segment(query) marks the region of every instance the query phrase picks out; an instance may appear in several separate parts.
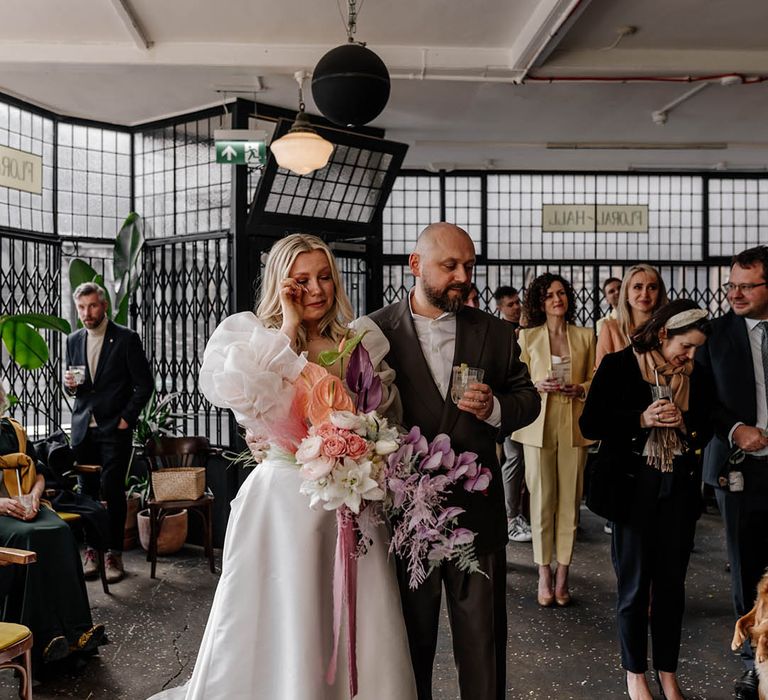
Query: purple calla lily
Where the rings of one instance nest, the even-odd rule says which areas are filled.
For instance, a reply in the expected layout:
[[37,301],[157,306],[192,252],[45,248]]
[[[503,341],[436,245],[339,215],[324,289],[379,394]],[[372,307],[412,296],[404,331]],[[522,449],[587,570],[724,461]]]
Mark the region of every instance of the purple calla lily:
[[350,356],[345,376],[347,385],[356,396],[355,405],[356,411],[366,413],[375,410],[381,402],[383,389],[380,378],[375,373],[369,354],[362,344],[358,343]]

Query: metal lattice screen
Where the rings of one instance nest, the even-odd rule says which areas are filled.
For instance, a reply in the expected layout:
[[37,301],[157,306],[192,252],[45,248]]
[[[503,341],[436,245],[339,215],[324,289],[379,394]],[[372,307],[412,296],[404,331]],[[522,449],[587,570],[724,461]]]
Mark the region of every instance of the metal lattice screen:
[[225,234],[214,237],[152,241],[145,249],[139,306],[144,328],[143,339],[145,348],[152,359],[158,396],[176,394],[173,403],[174,413],[181,416],[185,434],[207,435],[218,444],[226,444],[228,440],[228,418],[225,412],[210,405],[200,393],[197,380],[206,342],[219,322],[229,313],[229,241]]
[[[33,312],[55,315],[60,315],[61,246],[56,240],[35,239],[7,234],[0,234],[0,315]],[[15,417],[22,422],[33,436],[44,436],[57,429],[61,425],[63,393],[61,385],[63,373],[62,361],[63,337],[58,333],[51,331],[42,332],[51,351],[50,361],[35,371],[20,370],[11,360],[3,344],[1,352],[3,375],[11,394],[17,397],[19,404],[12,410]]]

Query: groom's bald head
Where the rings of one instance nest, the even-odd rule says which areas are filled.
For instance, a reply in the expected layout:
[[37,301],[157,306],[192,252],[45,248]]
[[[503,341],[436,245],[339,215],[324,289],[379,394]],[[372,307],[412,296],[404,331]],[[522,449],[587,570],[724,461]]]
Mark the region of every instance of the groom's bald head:
[[441,249],[448,252],[462,252],[469,255],[469,250],[474,258],[474,245],[468,233],[456,225],[445,222],[439,222],[428,225],[420,234],[417,241],[414,253],[421,256],[439,255]]
[[414,250],[409,259],[409,266],[416,279],[416,305],[425,305],[432,311],[458,311],[463,305],[470,290],[475,259],[474,244],[466,231],[453,224],[442,222],[429,225],[421,232]]

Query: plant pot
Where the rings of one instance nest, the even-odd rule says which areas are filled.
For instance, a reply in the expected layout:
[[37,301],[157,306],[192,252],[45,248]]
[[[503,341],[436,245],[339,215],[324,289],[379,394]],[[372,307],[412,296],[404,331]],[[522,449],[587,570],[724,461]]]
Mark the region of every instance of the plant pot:
[[124,550],[129,550],[135,548],[138,544],[138,533],[137,516],[140,506],[140,498],[136,493],[127,498],[127,509],[125,525],[124,540]]
[[[188,511],[184,509],[173,511],[164,511],[160,521],[160,529],[157,544],[157,555],[166,555],[175,553],[182,547],[186,540],[188,525]],[[143,549],[149,550],[150,530],[149,511],[146,509],[139,512],[137,516],[138,524],[139,540]]]

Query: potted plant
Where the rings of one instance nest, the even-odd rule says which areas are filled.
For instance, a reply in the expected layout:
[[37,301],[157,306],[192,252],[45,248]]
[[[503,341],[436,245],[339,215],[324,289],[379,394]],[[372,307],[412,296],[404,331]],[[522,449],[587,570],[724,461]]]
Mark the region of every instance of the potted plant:
[[149,475],[145,473],[144,475],[129,474],[126,480],[126,487],[127,507],[124,536],[124,550],[134,549],[139,542],[138,525],[137,515],[139,511],[145,509],[147,500],[149,497],[149,488],[150,484]]
[[[129,508],[135,508],[139,543],[144,549],[148,549],[150,536],[149,513],[145,506],[150,492],[151,472],[144,453],[145,445],[149,441],[176,434],[178,419],[182,417],[174,413],[172,405],[178,394],[173,392],[161,398],[154,392],[141,413],[134,432],[134,443],[130,469],[126,482],[126,491],[128,498]],[[162,555],[171,554],[179,550],[186,540],[188,524],[188,511],[184,510],[165,511],[160,520],[160,531],[158,537],[158,554]],[[127,530],[126,537],[130,534]],[[126,525],[132,524],[127,521]]]

